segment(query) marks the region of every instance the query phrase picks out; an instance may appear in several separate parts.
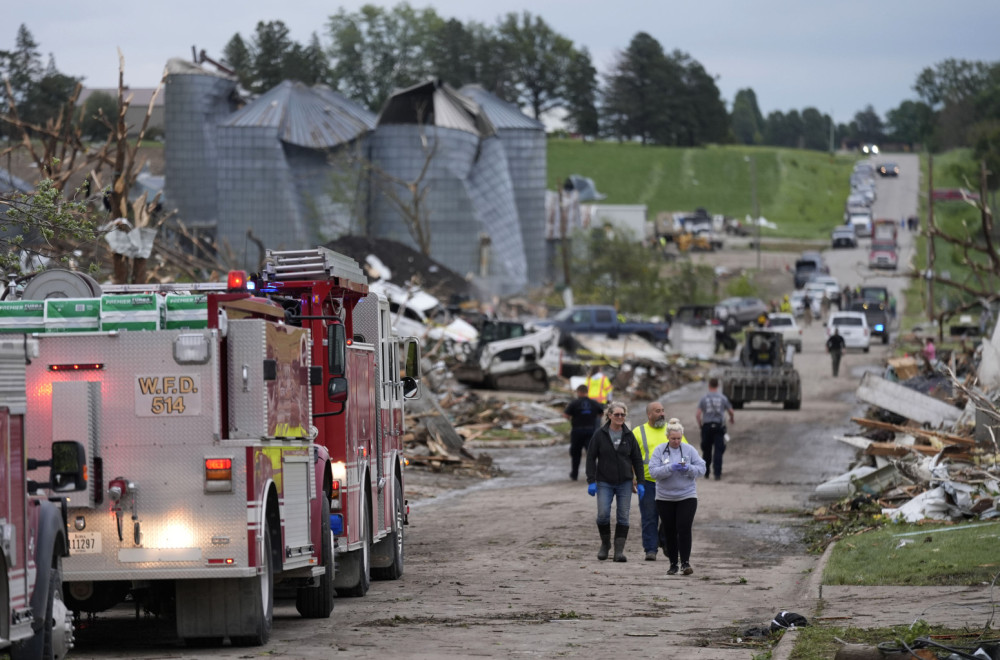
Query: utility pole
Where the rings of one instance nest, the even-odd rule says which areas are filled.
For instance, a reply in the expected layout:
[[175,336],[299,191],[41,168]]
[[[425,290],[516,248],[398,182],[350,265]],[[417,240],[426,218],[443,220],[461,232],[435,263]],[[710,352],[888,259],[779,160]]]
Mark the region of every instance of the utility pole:
[[834,126],[834,122],[831,110],[831,114],[829,116],[830,121],[829,142],[829,151],[831,156],[835,153],[834,145],[834,139],[835,135]]
[[925,275],[927,286],[928,320],[932,322],[935,318],[934,289],[933,285],[935,252],[934,245],[934,207],[933,184],[933,155],[928,152],[928,215],[926,235],[927,247],[927,268]]
[[761,268],[761,227],[757,196],[757,182],[755,160],[755,156],[749,156],[751,185],[752,205],[752,209],[754,220],[756,227],[756,243],[757,271],[760,272]]
[[560,219],[561,243],[561,250],[563,266],[564,284],[567,288],[571,286],[570,266],[569,261],[570,252],[567,226],[568,222],[567,215],[564,204],[564,185],[560,185],[558,198]]

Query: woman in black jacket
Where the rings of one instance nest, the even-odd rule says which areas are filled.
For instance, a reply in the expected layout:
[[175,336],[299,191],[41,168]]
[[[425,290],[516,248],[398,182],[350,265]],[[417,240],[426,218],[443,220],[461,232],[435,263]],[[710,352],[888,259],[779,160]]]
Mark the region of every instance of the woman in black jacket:
[[597,497],[597,524],[601,540],[601,546],[598,556],[599,561],[607,559],[611,545],[610,526],[610,515],[612,500],[617,499],[614,562],[625,562],[624,548],[629,528],[629,515],[633,481],[638,483],[639,500],[642,500],[644,474],[641,452],[633,433],[625,424],[628,409],[622,402],[614,402],[609,404],[605,414],[606,423],[593,434],[587,452],[586,470],[589,494]]

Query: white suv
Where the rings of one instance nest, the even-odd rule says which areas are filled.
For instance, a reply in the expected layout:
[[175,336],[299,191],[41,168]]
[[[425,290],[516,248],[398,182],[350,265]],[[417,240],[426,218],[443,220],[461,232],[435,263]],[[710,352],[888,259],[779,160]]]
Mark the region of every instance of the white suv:
[[798,327],[793,315],[788,313],[772,313],[768,315],[767,328],[782,334],[784,343],[795,347],[797,353],[801,353],[802,349],[802,330]]
[[865,353],[869,352],[871,335],[865,314],[861,312],[839,311],[831,313],[826,326],[826,334],[828,338],[834,333],[834,327],[844,339],[846,348],[859,348]]

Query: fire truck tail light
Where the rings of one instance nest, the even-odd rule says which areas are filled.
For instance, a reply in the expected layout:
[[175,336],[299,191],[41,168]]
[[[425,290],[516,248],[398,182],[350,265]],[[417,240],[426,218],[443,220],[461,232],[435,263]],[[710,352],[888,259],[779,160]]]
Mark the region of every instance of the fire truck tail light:
[[78,363],[76,364],[55,364],[49,365],[48,369],[53,372],[74,371],[103,370],[104,365],[100,363]]
[[207,564],[212,565],[235,565],[235,558],[210,558],[207,560]]
[[232,458],[205,458],[205,488],[206,492],[232,492]]
[[331,493],[330,497],[332,510],[339,510],[342,508],[341,487],[341,482],[338,480],[334,480],[331,485]]
[[208,362],[209,356],[209,346],[207,338],[204,334],[196,333],[178,335],[174,341],[174,359],[179,364],[204,364]]

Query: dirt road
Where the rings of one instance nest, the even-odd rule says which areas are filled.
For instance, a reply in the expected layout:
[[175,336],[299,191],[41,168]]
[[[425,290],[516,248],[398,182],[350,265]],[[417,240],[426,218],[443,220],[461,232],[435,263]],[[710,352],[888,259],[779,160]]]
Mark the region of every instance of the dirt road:
[[[694,525],[693,575],[666,577],[667,561],[642,562],[638,509],[633,502],[631,535],[627,544],[628,563],[598,562],[595,499],[587,496],[584,482],[569,481],[567,445],[492,452],[509,475],[415,502],[407,531],[405,576],[397,582],[376,582],[366,598],[337,600],[332,618],[321,622],[301,620],[290,605],[277,606],[272,641],[263,649],[186,649],[173,642],[166,623],[103,615],[91,628],[80,631],[75,658],[146,658],[253,657],[328,658],[335,649],[357,658],[471,656],[500,657],[518,656],[551,657],[589,653],[644,653],[652,648],[685,647],[683,658],[747,658],[747,648],[732,648],[737,628],[767,621],[780,609],[808,610],[813,600],[804,590],[817,557],[807,555],[798,540],[802,511],[816,483],[843,471],[854,452],[835,440],[852,408],[858,371],[879,359],[882,347],[846,356],[841,379],[831,380],[820,327],[809,328],[798,361],[805,385],[802,410],[786,412],[778,406],[754,404],[738,412],[721,481],[703,480],[699,485],[699,510]],[[704,386],[690,386],[665,397],[668,414],[680,417],[693,444],[698,442],[692,414]],[[434,475],[410,473],[412,491],[435,492]],[[640,405],[631,421],[641,421]]]
[[[429,494],[413,504],[406,540],[406,573],[398,582],[375,582],[366,598],[337,600],[333,616],[327,621],[303,621],[287,603],[276,607],[271,643],[262,648],[186,649],[172,640],[168,625],[146,617],[138,621],[121,614],[105,615],[80,631],[74,658],[247,658],[251,657],[326,658],[340,654],[353,658],[532,657],[638,654],[720,660],[749,658],[752,650],[734,641],[740,628],[769,621],[781,609],[811,612],[816,596],[805,588],[819,559],[804,552],[800,539],[801,512],[816,506],[808,500],[816,484],[846,470],[854,451],[836,440],[857,408],[853,393],[863,369],[878,368],[887,348],[875,343],[868,354],[850,352],[845,356],[839,379],[831,379],[823,329],[816,323],[805,330],[803,351],[795,357],[804,385],[802,409],[788,412],[777,406],[753,403],[737,413],[721,481],[703,480],[698,484],[699,506],[694,527],[693,576],[666,576],[667,561],[642,562],[638,509],[634,499],[627,564],[597,561],[596,499],[586,496],[586,483],[569,481],[567,444],[491,452],[509,476],[447,490],[456,483],[428,473],[408,473],[408,492]],[[665,395],[667,414],[681,418],[692,444],[699,445],[693,410],[705,387],[699,384]],[[645,401],[636,403],[630,423],[642,422]],[[783,263],[781,255],[769,255],[770,262]],[[860,260],[861,248],[848,261]]]

